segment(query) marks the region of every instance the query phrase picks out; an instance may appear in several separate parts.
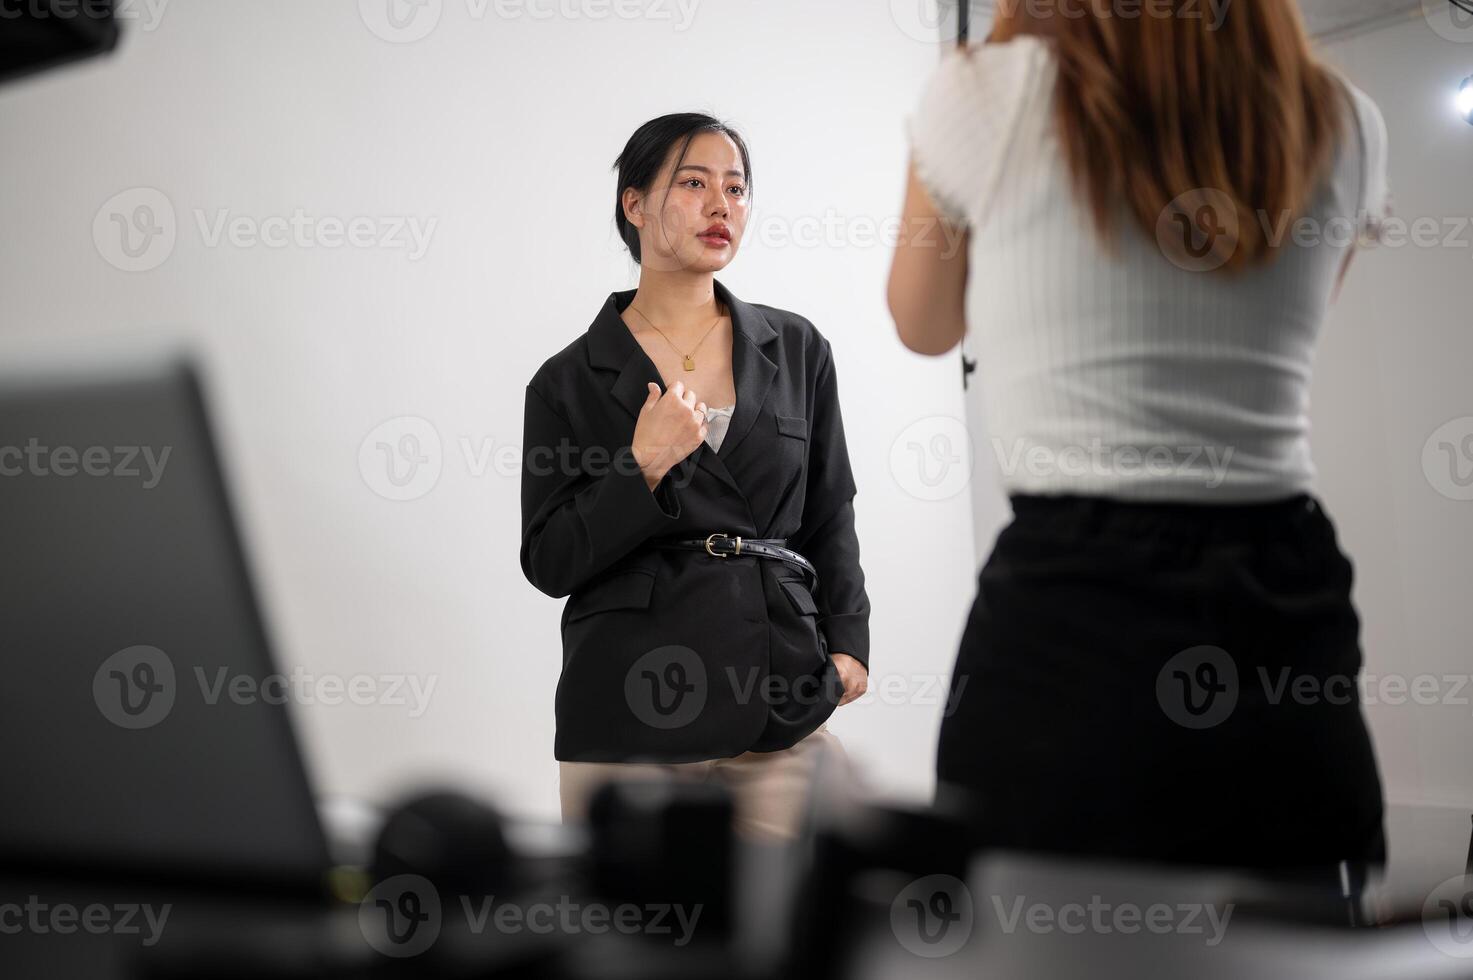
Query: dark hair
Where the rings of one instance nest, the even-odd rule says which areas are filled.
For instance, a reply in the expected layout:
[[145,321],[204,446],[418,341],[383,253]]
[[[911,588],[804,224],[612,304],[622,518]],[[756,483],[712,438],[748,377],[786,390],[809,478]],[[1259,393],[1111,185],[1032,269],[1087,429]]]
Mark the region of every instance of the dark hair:
[[692,139],[699,133],[714,132],[728,136],[736,145],[741,155],[748,195],[751,187],[751,166],[746,144],[735,129],[711,116],[700,113],[674,113],[658,117],[643,124],[632,135],[613,165],[618,173],[615,207],[615,224],[621,238],[637,263],[641,262],[639,229],[630,223],[625,216],[622,201],[624,190],[631,187],[644,194],[650,190],[672,146],[680,144],[679,152],[671,172],[672,186],[674,173],[683,162]]

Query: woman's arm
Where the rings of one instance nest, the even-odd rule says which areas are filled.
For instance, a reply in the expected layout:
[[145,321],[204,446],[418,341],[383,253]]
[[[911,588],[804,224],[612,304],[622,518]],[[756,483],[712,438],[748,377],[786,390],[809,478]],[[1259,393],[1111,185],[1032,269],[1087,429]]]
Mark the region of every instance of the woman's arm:
[[902,344],[919,354],[944,355],[962,341],[966,328],[964,306],[967,271],[968,231],[942,214],[926,189],[911,158],[900,233],[888,280],[887,301]]
[[682,508],[672,476],[666,474],[652,490],[629,445],[621,447],[614,453],[584,451],[575,443],[572,427],[529,385],[526,391],[521,487],[522,523],[521,565],[529,582],[552,597],[566,597],[655,534],[678,520]]
[[852,474],[841,415],[831,347],[824,338],[809,429],[810,441],[806,493],[801,525],[788,544],[811,560],[819,575],[818,591],[814,598],[819,610],[819,626],[829,643],[829,654],[847,654],[868,669],[870,605],[865,588],[852,502],[857,489]]
[[910,350],[930,355],[946,354],[962,341],[967,327],[964,314],[970,239],[983,225],[995,204],[1005,164],[1031,96],[1044,79],[1049,57],[1048,46],[1037,38],[1016,38],[1004,43],[971,44],[944,53],[904,124],[910,150],[900,236],[890,271],[887,300],[901,340]]

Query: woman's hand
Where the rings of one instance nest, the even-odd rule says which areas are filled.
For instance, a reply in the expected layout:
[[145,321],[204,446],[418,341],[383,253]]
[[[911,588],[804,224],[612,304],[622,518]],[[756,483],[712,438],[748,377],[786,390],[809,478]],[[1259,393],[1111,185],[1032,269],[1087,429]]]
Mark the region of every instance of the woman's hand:
[[837,706],[843,706],[863,695],[867,689],[868,670],[853,657],[845,653],[835,653],[831,655],[844,686],[844,694]]
[[706,406],[680,380],[662,394],[658,383],[648,382],[649,393],[638,418],[632,442],[633,453],[652,491],[666,473],[697,448],[708,432],[705,416]]

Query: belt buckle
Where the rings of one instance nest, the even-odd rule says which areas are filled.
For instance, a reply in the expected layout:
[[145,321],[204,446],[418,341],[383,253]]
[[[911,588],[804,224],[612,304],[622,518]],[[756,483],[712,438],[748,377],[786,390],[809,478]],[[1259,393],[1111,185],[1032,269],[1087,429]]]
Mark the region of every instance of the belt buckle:
[[[728,557],[729,553],[713,551],[713,542],[717,539],[728,540],[732,540],[731,536],[724,533],[717,532],[708,536],[705,542],[705,550],[713,557],[724,558]],[[729,554],[741,555],[741,536],[735,536],[734,541],[734,551]]]

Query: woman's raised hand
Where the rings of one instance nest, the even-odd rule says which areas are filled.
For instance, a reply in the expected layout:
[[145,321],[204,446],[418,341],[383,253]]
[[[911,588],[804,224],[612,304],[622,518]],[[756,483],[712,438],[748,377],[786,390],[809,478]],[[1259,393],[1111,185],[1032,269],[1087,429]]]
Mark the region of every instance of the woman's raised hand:
[[633,438],[632,451],[652,491],[668,471],[697,448],[707,435],[708,427],[705,421],[706,403],[697,400],[694,392],[686,388],[683,381],[678,381],[662,394],[658,383],[648,382],[649,393],[640,411]]

